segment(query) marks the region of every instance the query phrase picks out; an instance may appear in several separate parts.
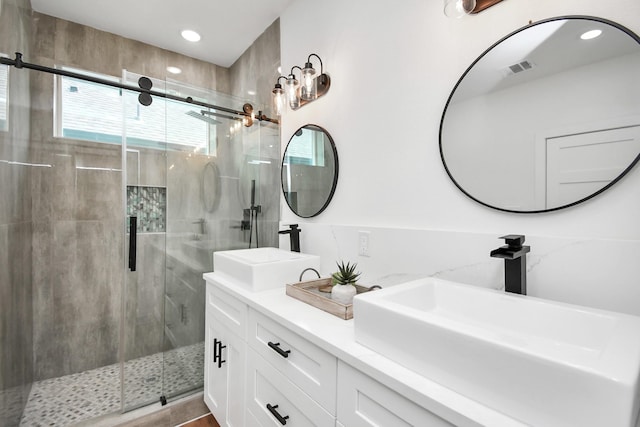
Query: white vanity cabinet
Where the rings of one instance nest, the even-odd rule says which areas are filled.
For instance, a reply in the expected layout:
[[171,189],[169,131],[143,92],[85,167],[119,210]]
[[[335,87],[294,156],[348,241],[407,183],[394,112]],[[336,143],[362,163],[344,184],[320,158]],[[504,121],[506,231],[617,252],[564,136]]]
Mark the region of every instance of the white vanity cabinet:
[[252,427],[285,425],[327,427],[335,427],[337,359],[330,354],[264,315],[250,308],[244,303],[211,281],[207,284],[206,301],[205,385],[204,396],[205,402],[221,426],[237,427],[242,426]]
[[273,320],[250,308],[248,321],[247,400],[247,420],[251,420],[261,427],[286,425],[301,426],[331,427],[335,426],[337,358]]
[[414,403],[368,376],[348,365],[339,361],[338,368],[338,385],[337,392],[338,410],[337,414],[338,420],[337,426],[362,427],[392,426],[397,427],[409,426],[432,427],[449,427],[453,425]]
[[248,323],[249,325],[247,338],[249,346],[294,384],[330,413],[335,415],[336,409],[335,391],[336,389],[337,361],[336,357],[266,316],[254,310],[250,310]]
[[[250,293],[222,275],[207,272],[205,368],[205,401],[221,426],[230,427],[407,427],[429,427],[498,425],[502,427],[523,427],[523,424],[465,398],[425,378],[417,379],[416,374],[355,342],[353,322],[343,320],[287,296],[283,288]],[[411,392],[407,396],[402,393],[407,389]]]
[[221,426],[236,427],[244,427],[245,401],[246,347],[245,336],[246,332],[247,306],[232,296],[211,285],[207,284],[206,297],[206,326],[204,376],[204,400],[214,416]]
[[306,393],[294,384],[272,365],[268,362],[253,349],[249,349],[247,364],[247,427],[277,427],[285,425],[304,427],[334,427],[336,417],[325,410]]

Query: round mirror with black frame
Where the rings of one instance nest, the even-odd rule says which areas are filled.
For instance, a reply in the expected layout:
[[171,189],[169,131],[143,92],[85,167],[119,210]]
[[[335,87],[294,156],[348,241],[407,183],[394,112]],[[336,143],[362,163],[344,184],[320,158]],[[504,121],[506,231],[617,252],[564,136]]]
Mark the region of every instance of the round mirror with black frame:
[[486,206],[503,211],[522,213],[535,213],[553,211],[581,203],[605,191],[622,178],[640,160],[640,38],[627,28],[608,20],[585,16],[568,16],[549,19],[528,25],[504,37],[476,59],[457,82],[445,106],[440,127],[440,152],[445,169],[457,187],[470,198]]
[[338,181],[338,157],[335,144],[330,134],[320,126],[308,124],[298,129],[291,137],[284,152],[281,174],[282,187],[285,200],[292,211],[300,217],[307,218],[316,216],[326,209],[332,198]]

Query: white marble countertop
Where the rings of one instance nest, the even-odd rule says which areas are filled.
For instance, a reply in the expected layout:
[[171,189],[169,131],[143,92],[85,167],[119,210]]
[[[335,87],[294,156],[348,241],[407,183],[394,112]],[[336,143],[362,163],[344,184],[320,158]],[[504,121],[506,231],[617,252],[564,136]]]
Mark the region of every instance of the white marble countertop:
[[255,310],[274,320],[340,359],[410,400],[457,426],[487,426],[522,427],[527,425],[476,402],[413,372],[359,344],[355,340],[353,320],[343,320],[339,318],[286,295],[284,288],[259,292],[250,292],[232,279],[212,272],[202,275],[208,284],[213,281],[222,289],[232,294]]

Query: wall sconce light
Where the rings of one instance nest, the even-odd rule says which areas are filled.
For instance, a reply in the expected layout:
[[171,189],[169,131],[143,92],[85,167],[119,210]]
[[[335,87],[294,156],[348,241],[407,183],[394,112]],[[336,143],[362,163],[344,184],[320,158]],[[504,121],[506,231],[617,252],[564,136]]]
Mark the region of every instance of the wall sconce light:
[[[289,76],[279,76],[272,92],[273,108],[276,115],[280,116],[284,109],[286,102],[292,110],[296,110],[322,96],[327,92],[330,86],[330,77],[324,73],[322,61],[320,57],[316,54],[310,54],[303,68],[296,66],[292,66]],[[320,74],[317,73],[311,62],[311,57],[316,57],[320,63]],[[294,73],[294,69],[298,69],[300,73],[300,82]],[[280,79],[285,79],[285,87],[283,88]]]
[[444,0],[444,13],[447,17],[454,18],[458,18],[470,14],[476,14],[502,1],[503,0]]

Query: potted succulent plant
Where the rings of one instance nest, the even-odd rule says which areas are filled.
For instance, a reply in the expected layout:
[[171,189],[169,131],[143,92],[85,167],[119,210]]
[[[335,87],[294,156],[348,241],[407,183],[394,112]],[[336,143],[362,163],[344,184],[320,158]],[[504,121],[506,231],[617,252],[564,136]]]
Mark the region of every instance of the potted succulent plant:
[[353,303],[353,298],[357,292],[356,287],[354,286],[361,273],[356,273],[355,271],[357,264],[350,264],[349,262],[345,265],[343,261],[339,263],[336,263],[338,267],[338,271],[332,274],[332,279],[333,287],[331,293],[331,298],[336,301],[346,305]]

